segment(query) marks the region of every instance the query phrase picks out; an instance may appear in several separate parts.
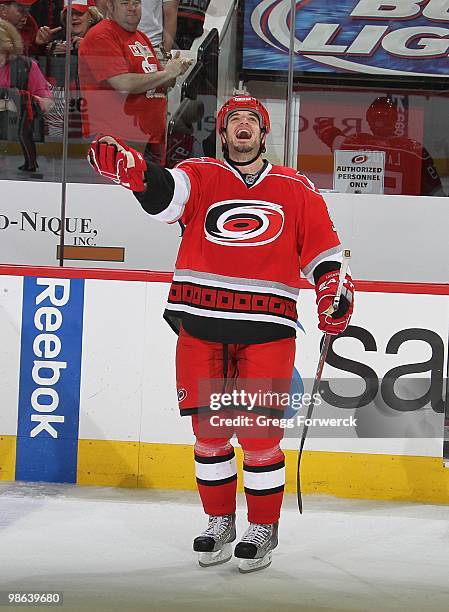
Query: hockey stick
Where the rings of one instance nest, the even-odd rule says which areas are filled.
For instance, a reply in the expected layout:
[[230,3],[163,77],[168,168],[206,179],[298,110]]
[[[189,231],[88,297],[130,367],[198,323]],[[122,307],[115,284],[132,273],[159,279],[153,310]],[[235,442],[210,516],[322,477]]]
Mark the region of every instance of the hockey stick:
[[[300,471],[301,459],[306,438],[308,431],[308,423],[311,418],[320,384],[323,370],[331,340],[334,335],[325,333],[314,381],[311,397],[311,401],[308,408],[301,438],[300,443],[297,467],[297,501],[299,511],[302,515],[303,509],[301,492]],[[349,263],[350,255],[350,250],[344,250],[342,262],[339,275],[339,280],[336,293],[331,307],[328,309],[327,314],[331,314],[337,310],[339,305],[342,289]]]

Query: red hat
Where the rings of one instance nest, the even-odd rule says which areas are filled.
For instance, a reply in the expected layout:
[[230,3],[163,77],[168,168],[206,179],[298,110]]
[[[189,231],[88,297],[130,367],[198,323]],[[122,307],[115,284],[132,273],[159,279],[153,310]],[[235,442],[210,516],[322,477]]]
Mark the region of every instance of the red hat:
[[250,111],[254,113],[258,116],[261,130],[267,134],[270,132],[270,121],[268,111],[260,101],[248,94],[246,95],[239,94],[228,100],[220,109],[217,116],[217,129],[219,133],[224,132],[227,126],[228,120],[231,114],[237,111]]
[[[72,10],[76,11],[80,13],[83,13],[87,11],[89,7],[93,7],[96,6],[94,0],[75,0],[72,4]],[[68,0],[64,0],[64,7],[63,11],[66,11],[68,7]]]
[[14,2],[21,5],[26,6],[31,6],[38,0],[0,0],[0,4],[10,4]]

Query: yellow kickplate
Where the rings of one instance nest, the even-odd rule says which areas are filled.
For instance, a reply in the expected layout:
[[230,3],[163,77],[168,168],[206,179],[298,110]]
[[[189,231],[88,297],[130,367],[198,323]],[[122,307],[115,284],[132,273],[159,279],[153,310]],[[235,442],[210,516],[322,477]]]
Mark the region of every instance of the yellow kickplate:
[[139,442],[92,440],[78,440],[78,455],[77,484],[82,485],[110,486],[119,487],[137,487],[138,479]]
[[16,436],[0,436],[0,480],[10,481],[15,479],[16,444]]

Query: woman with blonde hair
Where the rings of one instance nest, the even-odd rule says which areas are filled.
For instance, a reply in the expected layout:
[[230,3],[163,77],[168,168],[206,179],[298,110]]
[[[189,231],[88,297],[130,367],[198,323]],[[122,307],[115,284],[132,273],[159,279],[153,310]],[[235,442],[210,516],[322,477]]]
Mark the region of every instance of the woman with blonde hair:
[[[0,138],[9,140],[11,136],[10,131],[10,125],[17,125],[17,134],[12,134],[20,142],[25,159],[25,163],[18,170],[34,172],[37,168],[36,148],[33,136],[34,119],[50,110],[53,103],[49,85],[36,62],[23,55],[23,45],[21,36],[15,27],[7,21],[0,19]],[[10,113],[16,113],[17,122],[9,122]]]

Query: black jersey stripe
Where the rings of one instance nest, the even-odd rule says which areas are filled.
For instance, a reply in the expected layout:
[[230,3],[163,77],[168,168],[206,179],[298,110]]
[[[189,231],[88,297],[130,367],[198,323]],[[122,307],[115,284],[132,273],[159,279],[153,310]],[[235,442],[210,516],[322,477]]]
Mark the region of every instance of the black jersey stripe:
[[217,456],[212,456],[208,457],[197,455],[196,452],[194,456],[196,462],[203,464],[216,464],[221,463],[232,460],[235,456],[235,452],[233,451],[227,455]]
[[244,489],[246,494],[252,495],[255,496],[263,496],[275,494],[284,491],[284,485],[282,485],[277,487],[269,489],[264,489],[260,490],[252,489],[245,487]]
[[283,460],[275,464],[269,465],[255,466],[251,466],[244,464],[242,469],[247,472],[258,473],[265,473],[275,471],[281,469],[285,467],[285,461]]
[[236,480],[237,480],[237,474],[234,475],[230,477],[218,480],[205,480],[198,478],[196,478],[197,483],[204,486],[218,486],[222,485],[227,484]]

